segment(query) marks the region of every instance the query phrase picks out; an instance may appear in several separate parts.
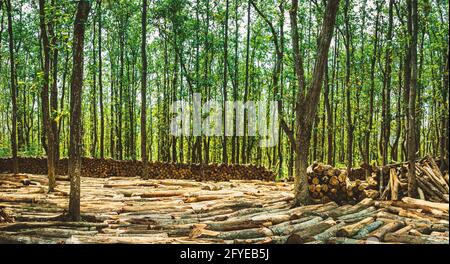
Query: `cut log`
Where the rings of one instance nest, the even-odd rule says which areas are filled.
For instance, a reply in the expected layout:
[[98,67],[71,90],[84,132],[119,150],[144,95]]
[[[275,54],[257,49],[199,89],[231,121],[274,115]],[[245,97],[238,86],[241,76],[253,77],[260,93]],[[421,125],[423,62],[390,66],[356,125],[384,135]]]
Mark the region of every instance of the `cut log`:
[[328,229],[332,226],[336,224],[335,220],[330,219],[318,223],[303,230],[299,231],[296,232],[290,235],[286,243],[291,244],[303,244],[314,240],[313,236],[314,236]]
[[400,243],[417,244],[449,244],[449,240],[448,237],[431,236],[425,235],[418,236],[403,234],[390,233],[385,235],[384,240],[387,242],[396,242]]
[[349,225],[345,226],[338,230],[336,236],[342,237],[351,237],[357,234],[359,230],[363,228],[365,226],[373,222],[374,220],[374,218],[372,217],[368,217],[356,223]]
[[408,197],[404,197],[402,200],[404,202],[408,204],[417,205],[431,208],[438,209],[444,211],[448,213],[449,211],[449,204],[447,203],[438,203],[426,201],[421,200]]
[[380,241],[382,241],[385,235],[390,232],[393,232],[404,226],[404,223],[400,222],[391,222],[382,226],[378,229],[372,232],[367,236],[370,238],[375,238],[379,240]]

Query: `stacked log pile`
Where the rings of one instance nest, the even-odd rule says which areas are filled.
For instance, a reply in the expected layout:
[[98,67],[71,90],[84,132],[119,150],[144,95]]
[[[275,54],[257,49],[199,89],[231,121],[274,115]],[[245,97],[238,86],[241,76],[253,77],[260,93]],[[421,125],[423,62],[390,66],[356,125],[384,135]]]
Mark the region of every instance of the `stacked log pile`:
[[[449,179],[448,172],[443,172],[441,171],[433,158],[426,156],[426,157],[416,162],[415,170],[417,183],[417,192],[421,200],[425,200],[435,202],[449,202]],[[382,168],[382,170],[385,176],[384,177],[387,181],[386,187],[383,192],[381,197],[382,199],[397,200],[407,196],[408,188],[408,163],[401,163],[386,166]]]
[[[228,165],[220,164],[191,164],[152,162],[149,165],[149,177],[153,179],[185,179],[219,181],[225,181],[235,179],[262,180],[271,181],[275,180],[276,174],[262,166],[250,165],[238,165],[232,164]],[[82,158],[82,175],[88,177],[109,177],[113,176],[124,177],[129,177],[140,176],[142,173],[142,161],[137,161],[123,160],[123,161],[107,159]],[[45,158],[19,158],[19,168],[21,172],[35,174],[47,174],[47,163]],[[62,159],[57,163],[56,173],[60,175],[67,175],[68,159]],[[12,164],[12,159],[0,159],[0,172],[11,172]]]
[[386,243],[436,243],[449,244],[449,203],[435,203],[406,197],[399,201],[376,201],[367,197],[355,205],[339,205],[334,202],[304,206],[291,208],[293,184],[288,182],[268,182],[253,180],[233,180],[226,182],[201,182],[190,180],[155,179],[145,180],[138,177],[82,178],[81,187],[81,209],[83,222],[67,222],[62,220],[68,201],[69,181],[58,181],[57,193],[46,193],[46,177],[41,175],[20,175],[0,174],[0,206],[14,222],[0,224],[0,243],[227,243],[309,243],[313,244],[330,243],[352,243],[363,244]]
[[347,203],[355,203],[367,197],[374,198],[378,197],[378,192],[376,191],[377,183],[374,177],[368,177],[364,180],[357,179],[353,181],[350,178],[346,169],[340,169],[320,163],[315,163],[307,168],[309,188],[310,193],[313,199],[318,199],[323,202],[334,201],[340,204]]

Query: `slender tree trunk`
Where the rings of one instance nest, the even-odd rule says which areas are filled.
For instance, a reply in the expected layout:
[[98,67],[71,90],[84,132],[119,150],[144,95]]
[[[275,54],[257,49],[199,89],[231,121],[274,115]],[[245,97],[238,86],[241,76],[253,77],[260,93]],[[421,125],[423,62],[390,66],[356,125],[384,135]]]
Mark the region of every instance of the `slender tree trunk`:
[[[377,56],[378,44],[379,16],[380,18],[380,6],[378,2],[376,7],[377,13],[375,23],[375,27],[373,41],[373,53],[371,58],[370,79],[369,102],[368,113],[367,111],[368,118],[365,139],[364,137],[365,153],[363,156],[365,165],[369,165],[371,159],[370,150],[370,144],[371,134],[373,126],[374,97],[375,93],[375,70]],[[366,175],[367,177],[371,174],[369,166],[367,166]]]
[[391,53],[392,53],[391,48],[393,20],[393,0],[389,0],[389,18],[386,41],[387,47],[386,45],[385,64],[384,75],[382,95],[382,114],[381,137],[381,142],[380,149],[381,147],[382,165],[385,166],[388,162],[388,153],[390,142],[390,129],[391,115],[390,111],[391,83],[391,60],[392,62]]
[[96,157],[97,139],[97,104],[96,97],[97,99],[96,80],[96,75],[97,69],[95,68],[96,64],[96,55],[97,51],[95,50],[96,30],[96,22],[94,19],[92,22],[92,30],[93,34],[92,43],[92,56],[93,60],[92,61],[93,69],[92,73],[93,83],[91,89],[91,125],[91,147],[90,152],[92,157]]
[[[239,83],[238,80],[238,56],[239,58],[238,48],[239,38],[238,40],[239,35],[238,18],[238,0],[235,0],[234,6],[235,8],[235,34],[234,67],[234,71],[233,94],[233,99],[236,103],[238,99],[237,96],[237,92]],[[234,163],[238,163],[239,153],[239,143],[236,136],[236,119],[237,121],[236,113],[236,109],[234,109],[233,112],[233,125],[232,148],[232,162]]]
[[[324,84],[325,91],[324,92],[324,101],[326,113],[327,133],[327,149],[328,147],[327,156],[327,163],[331,165],[333,164],[333,129],[334,131],[333,122],[333,112],[332,107],[330,103],[329,94],[330,90],[330,86],[328,82],[327,81],[325,86]],[[326,65],[326,72],[328,72],[328,68]],[[333,80],[334,78],[334,70],[333,72]],[[322,121],[325,122],[325,120]]]
[[[249,81],[249,67],[250,47],[250,43],[251,21],[251,5],[250,0],[248,0],[247,9],[247,22],[246,45],[246,51],[245,72],[245,76],[244,99],[244,103],[246,103],[248,99]],[[240,161],[244,164],[247,163],[247,147],[246,143],[248,133],[247,116],[247,109],[244,109],[244,135],[242,141],[242,152],[241,157],[242,161]]]
[[115,102],[114,81],[115,83],[114,76],[114,72],[113,59],[111,55],[111,61],[110,66],[111,64],[110,75],[110,147],[110,157],[112,158],[116,157],[115,152],[115,132],[114,134],[115,126],[115,121],[114,117],[115,115],[114,108]]
[[[52,83],[50,97],[50,117],[54,116],[58,109],[58,98],[57,85],[58,81],[57,77],[58,71],[58,58],[59,54],[57,46],[57,38],[55,34],[55,23],[53,20],[49,20],[48,27],[49,35],[51,39],[52,51],[53,52],[51,61],[52,73]],[[59,139],[59,135],[57,123],[55,118],[51,118],[51,127],[53,135],[54,147],[53,149],[54,153],[54,166],[57,166],[59,159],[60,155],[59,146],[60,148]],[[51,5],[56,8],[55,4],[55,0],[52,0]]]
[[123,97],[124,75],[124,66],[125,32],[125,24],[123,20],[125,19],[121,18],[119,42],[120,50],[120,67],[119,72],[120,70],[119,77],[120,79],[118,95],[118,104],[116,104],[117,118],[116,123],[117,131],[117,148],[116,148],[118,159],[121,160],[123,159],[123,155],[122,132],[122,113]]
[[351,69],[351,39],[349,11],[350,5],[350,0],[346,0],[344,8],[345,26],[345,39],[346,61],[345,89],[346,93],[346,106],[347,130],[347,166],[348,170],[352,170],[353,160],[353,148],[354,132],[355,126],[352,119],[351,89],[350,85]]
[[148,178],[148,169],[147,146],[146,119],[146,100],[147,78],[147,60],[146,47],[147,25],[147,0],[142,0],[142,33],[141,54],[142,58],[141,89],[141,150],[141,154],[143,166],[142,175],[143,178]]
[[17,146],[17,101],[16,96],[17,92],[16,81],[16,74],[14,48],[14,41],[12,23],[12,12],[11,1],[7,0],[6,5],[8,20],[9,45],[10,69],[11,94],[12,102],[12,118],[11,139],[11,143],[13,162],[13,173],[17,174],[19,169],[17,157],[17,151],[18,153]]
[[403,66],[401,61],[400,63],[398,80],[399,78],[399,84],[397,98],[397,106],[396,119],[395,117],[396,123],[396,130],[395,139],[392,146],[391,153],[391,159],[396,162],[400,161],[399,160],[398,153],[398,147],[400,139],[401,133],[401,129],[402,125],[401,120],[402,120],[401,115],[402,114],[401,109],[402,89],[402,68]]
[[226,4],[224,32],[224,43],[223,66],[223,98],[222,121],[223,125],[222,130],[223,128],[222,149],[222,162],[227,165],[228,162],[227,146],[226,123],[226,116],[227,108],[226,110],[227,92],[227,81],[228,59],[228,28],[229,6],[229,0],[226,0]]
[[446,62],[445,67],[443,73],[443,80],[442,93],[444,101],[444,108],[441,114],[441,126],[440,149],[440,154],[442,162],[441,163],[441,169],[448,168],[449,166],[449,153],[448,155],[449,147],[449,126],[448,119],[449,121],[448,110],[448,98],[449,76],[449,49],[447,46],[446,57]]
[[39,0],[39,6],[40,26],[42,42],[44,54],[44,58],[43,71],[44,75],[41,93],[41,98],[43,117],[43,126],[46,134],[47,140],[47,162],[49,183],[49,187],[48,191],[51,192],[53,191],[56,185],[55,174],[54,143],[54,136],[51,121],[51,117],[49,111],[49,86],[50,64],[50,45],[47,32],[47,24],[45,20],[45,0]]
[[99,85],[99,92],[100,114],[100,159],[104,159],[105,156],[104,151],[104,143],[105,133],[104,114],[103,97],[103,93],[102,70],[102,17],[101,11],[102,12],[101,4],[102,0],[98,0],[97,2],[98,10],[98,49],[99,65],[98,63],[99,69],[98,68],[99,74],[99,81],[98,79]]
[[81,169],[82,139],[81,105],[83,82],[83,56],[85,24],[91,7],[90,1],[84,0],[79,0],[74,24],[73,47],[73,63],[71,89],[71,100],[70,137],[69,164],[68,169],[70,180],[69,214],[70,220],[75,221],[81,221],[80,210],[80,186]]
[[417,49],[418,27],[418,19],[417,0],[408,0],[408,7],[409,13],[408,18],[410,19],[411,27],[410,37],[411,37],[410,53],[411,59],[411,75],[409,97],[409,102],[408,106],[409,114],[408,118],[409,122],[408,127],[408,159],[409,163],[408,178],[408,196],[413,197],[417,197],[417,187],[415,169],[415,163],[417,147],[416,140],[416,100],[417,78]]

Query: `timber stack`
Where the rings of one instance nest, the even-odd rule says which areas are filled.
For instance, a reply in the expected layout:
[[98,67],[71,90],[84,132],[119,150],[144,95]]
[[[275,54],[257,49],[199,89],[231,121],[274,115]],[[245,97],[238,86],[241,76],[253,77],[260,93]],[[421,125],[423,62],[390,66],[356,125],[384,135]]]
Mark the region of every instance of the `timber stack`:
[[345,169],[336,168],[330,165],[314,162],[307,170],[309,189],[312,198],[320,200],[322,202],[334,201],[340,204],[347,203],[356,203],[367,197],[374,198],[378,198],[377,183],[375,179],[375,175],[368,177],[364,180],[357,179],[353,181],[350,179],[348,171]]
[[[425,200],[435,202],[449,202],[449,176],[448,171],[441,171],[435,160],[431,156],[426,156],[415,163],[415,170],[417,185],[417,192],[421,200]],[[400,163],[386,166],[382,168],[384,174],[384,178],[387,182],[386,187],[381,195],[381,199],[397,200],[407,196],[408,188],[408,163]]]
[[[149,178],[154,179],[190,179],[200,181],[206,180],[215,181],[223,181],[243,179],[248,180],[254,180],[275,181],[276,174],[262,166],[229,164],[230,165],[212,163],[210,164],[185,164],[181,163],[149,162]],[[134,160],[118,160],[108,159],[82,158],[82,175],[88,177],[98,177],[102,178],[114,176],[123,177],[132,177],[142,175],[142,162]],[[39,174],[47,174],[47,162],[46,158],[23,158],[18,158],[20,172],[24,173]],[[57,164],[56,169],[56,173],[60,175],[67,175],[68,165],[68,158],[63,158]],[[0,159],[0,172],[12,172],[12,159],[8,158],[6,159]]]

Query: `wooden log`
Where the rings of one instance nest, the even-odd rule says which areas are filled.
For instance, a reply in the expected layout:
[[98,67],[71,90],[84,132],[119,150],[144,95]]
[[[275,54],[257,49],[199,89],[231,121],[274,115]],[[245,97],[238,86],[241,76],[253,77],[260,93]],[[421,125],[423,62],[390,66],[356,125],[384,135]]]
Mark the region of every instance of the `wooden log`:
[[417,187],[417,191],[421,200],[425,200],[425,195],[423,191],[420,187]]
[[394,232],[393,234],[399,235],[408,234],[408,232],[414,228],[414,226],[410,225],[406,225],[406,226]]
[[345,237],[351,237],[357,234],[358,231],[365,226],[373,222],[374,220],[374,218],[372,217],[368,217],[356,223],[345,226],[338,230],[336,236],[340,237],[344,236]]
[[367,237],[370,233],[378,228],[382,225],[384,224],[384,222],[380,220],[377,220],[367,225],[362,227],[355,236],[352,237],[355,239],[363,239]]
[[328,219],[326,220],[325,220],[300,231],[295,232],[291,234],[286,242],[286,243],[291,244],[303,244],[314,240],[313,236],[314,236],[328,229],[332,226],[336,224],[336,222],[332,219]]
[[32,196],[21,196],[9,194],[0,194],[0,202],[6,202],[25,203],[35,203],[36,201],[36,197]]
[[247,239],[263,237],[273,236],[274,234],[271,229],[265,227],[257,228],[244,229],[240,230],[220,232],[203,229],[205,227],[201,225],[197,225],[191,232],[189,236],[191,238],[214,238],[226,240],[243,239]]
[[375,240],[359,240],[351,238],[341,237],[333,237],[329,239],[328,242],[332,244],[380,244],[383,243]]
[[344,222],[340,222],[333,226],[332,226],[323,232],[318,234],[313,237],[315,241],[321,241],[325,242],[332,237],[336,236],[336,232],[343,226],[346,224]]
[[99,231],[84,231],[68,229],[54,228],[35,228],[37,229],[25,230],[18,232],[15,233],[18,235],[29,235],[41,237],[47,237],[64,238],[68,238],[73,235],[84,235],[93,236],[99,233],[97,232]]
[[416,204],[409,204],[402,201],[395,201],[391,203],[390,204],[390,205],[406,209],[417,209],[424,213],[430,214],[434,216],[435,217],[446,219],[450,218],[449,217],[449,214],[444,211],[437,209],[432,208],[427,206]]
[[382,226],[378,229],[372,232],[367,236],[370,238],[375,238],[379,240],[379,241],[383,241],[384,236],[388,233],[393,232],[404,226],[404,223],[402,222],[391,222]]
[[418,236],[403,234],[390,233],[385,235],[384,240],[387,242],[407,243],[410,244],[449,244],[449,240],[448,237],[429,236],[425,235]]
[[278,236],[289,235],[293,233],[310,227],[314,225],[315,225],[323,220],[321,217],[310,217],[305,221],[301,219],[296,220],[282,223],[275,225],[269,227],[269,228],[273,233],[273,234]]
[[64,239],[58,238],[49,238],[35,237],[27,235],[16,235],[10,232],[0,232],[0,244],[57,244],[64,243]]
[[449,190],[448,181],[446,182],[441,172],[434,159],[432,158],[428,155],[427,158],[428,161],[431,166],[431,168],[433,172],[436,177],[444,187],[447,191],[448,194]]
[[404,202],[408,204],[417,205],[431,208],[438,209],[442,211],[449,212],[449,204],[447,203],[437,203],[426,201],[421,200],[408,197],[405,197],[401,200]]
[[52,222],[24,222],[8,224],[0,226],[0,230],[3,231],[12,231],[22,229],[38,228],[47,227],[94,227],[98,229],[100,229],[108,226],[108,224],[103,223],[81,222],[71,222],[56,221]]
[[370,198],[365,198],[357,204],[350,207],[341,207],[329,212],[328,215],[334,218],[338,217],[343,215],[350,214],[360,211],[374,204],[374,200]]
[[396,170],[397,169],[391,169],[390,172],[390,176],[391,196],[391,200],[398,200],[398,196],[399,180],[397,179]]
[[372,206],[365,209],[355,213],[349,214],[344,215],[337,218],[338,220],[345,221],[352,221],[352,220],[360,218],[365,217],[370,214],[373,214],[377,209],[373,206]]

